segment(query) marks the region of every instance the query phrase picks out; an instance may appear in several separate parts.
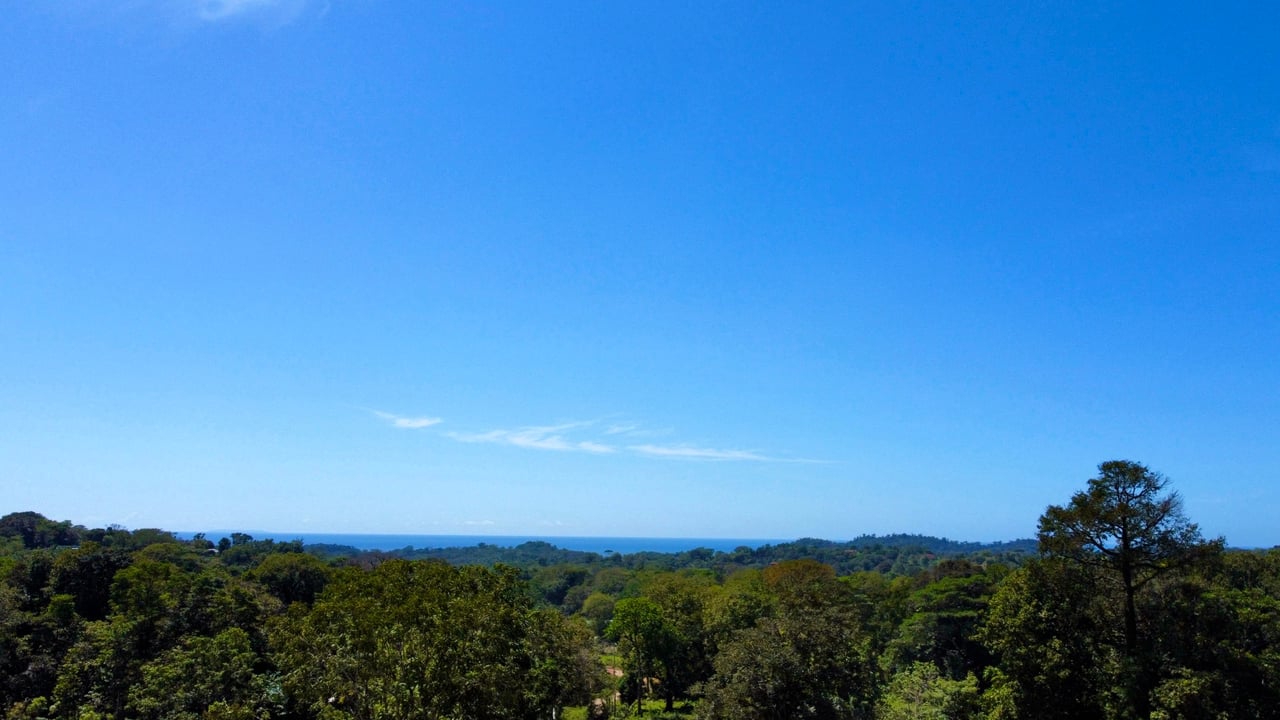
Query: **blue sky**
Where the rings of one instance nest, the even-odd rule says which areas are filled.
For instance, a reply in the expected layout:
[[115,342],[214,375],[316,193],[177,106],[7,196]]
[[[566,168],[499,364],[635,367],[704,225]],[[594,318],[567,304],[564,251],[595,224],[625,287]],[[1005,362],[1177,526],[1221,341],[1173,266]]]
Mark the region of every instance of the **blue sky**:
[[31,509],[83,523],[194,529],[238,527],[290,531],[839,538],[901,530],[983,541],[1029,536],[1046,505],[1066,502],[1105,459],[1137,459],[1168,475],[1203,531],[1238,545],[1276,545],[1280,502],[1280,47],[1270,6],[1070,3],[394,3],[381,0],[44,0],[7,7],[0,20],[0,511]]

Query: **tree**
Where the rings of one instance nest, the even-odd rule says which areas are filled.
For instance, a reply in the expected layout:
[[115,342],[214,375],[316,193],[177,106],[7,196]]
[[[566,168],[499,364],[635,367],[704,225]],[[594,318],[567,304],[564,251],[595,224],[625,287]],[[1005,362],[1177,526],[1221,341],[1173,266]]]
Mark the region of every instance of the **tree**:
[[1102,607],[1096,571],[1058,558],[1033,561],[1006,577],[990,601],[985,621],[977,637],[998,659],[998,669],[989,670],[986,680],[992,685],[983,696],[992,720],[1101,720],[1107,717],[1115,647],[1105,642],[1107,613]]
[[980,717],[979,691],[976,675],[970,674],[959,680],[948,679],[931,663],[919,662],[912,664],[894,675],[884,696],[877,707],[877,720],[967,720]]
[[751,628],[762,618],[772,614],[775,600],[764,583],[762,572],[757,569],[739,570],[731,576],[708,597],[703,615],[709,654],[713,659],[719,648],[731,640],[734,633]]
[[1101,463],[1098,476],[1089,480],[1087,489],[1076,493],[1066,507],[1050,506],[1040,519],[1038,537],[1041,551],[1049,558],[1059,558],[1095,569],[1119,584],[1123,610],[1123,653],[1130,679],[1126,681],[1131,712],[1142,718],[1149,714],[1149,692],[1154,679],[1142,661],[1138,593],[1155,579],[1175,569],[1185,567],[1207,550],[1220,549],[1221,541],[1204,544],[1197,526],[1186,518],[1177,492],[1166,492],[1168,479],[1137,462],[1118,460]]
[[9,537],[20,537],[26,549],[75,545],[79,540],[80,532],[84,528],[74,527],[69,521],[55,522],[36,512],[26,511],[10,513],[0,518],[0,538]]
[[681,639],[676,630],[665,618],[661,607],[652,599],[645,597],[620,599],[615,605],[613,617],[605,631],[606,638],[618,643],[626,659],[628,678],[638,684],[636,695],[638,701],[645,686],[649,685],[651,678],[658,677],[664,684],[668,678],[670,666],[681,645]]
[[232,628],[212,637],[189,636],[181,646],[172,649],[141,667],[141,680],[129,689],[127,709],[131,716],[149,720],[169,719],[180,720],[197,720],[215,705],[243,708],[264,708],[269,704],[264,676],[255,675],[254,668],[259,659],[251,648],[249,634],[238,628]]
[[579,614],[586,619],[594,633],[602,636],[613,615],[615,603],[614,598],[602,592],[592,592],[584,601]]
[[1001,565],[989,571],[963,560],[946,560],[922,575],[920,582],[933,578],[909,596],[904,608],[909,613],[901,623],[887,653],[886,666],[896,671],[906,670],[917,662],[931,662],[946,680],[960,681],[970,674],[980,676],[990,661],[990,653],[973,637],[983,618],[997,582],[1009,572]]
[[1276,717],[1280,702],[1280,595],[1273,590],[1278,568],[1266,569],[1267,557],[1260,553],[1241,551],[1225,553],[1214,562],[1201,564],[1193,571],[1156,583],[1139,597],[1139,613],[1160,614],[1157,632],[1153,633],[1151,655],[1162,660],[1160,681],[1152,691],[1153,718],[1189,720],[1193,718],[1251,718]]
[[802,718],[817,720],[845,720],[870,716],[874,702],[874,673],[868,653],[868,643],[862,629],[855,595],[847,585],[837,580],[832,567],[810,560],[794,560],[773,564],[761,574],[766,585],[776,598],[771,616],[759,618],[753,627],[734,632],[721,647],[714,661],[715,674],[703,685],[704,699],[697,711],[702,720],[791,720]]
[[275,553],[264,558],[261,563],[247,575],[261,584],[285,605],[295,602],[300,602],[310,605],[328,582],[331,574],[330,568],[320,559],[307,553]]
[[1089,480],[1087,490],[1076,493],[1066,507],[1050,506],[1040,520],[1038,536],[1041,552],[1050,557],[1061,557],[1116,573],[1120,580],[1124,596],[1124,647],[1127,655],[1133,656],[1139,647],[1136,593],[1154,578],[1191,560],[1202,541],[1197,525],[1188,521],[1182,511],[1181,499],[1175,491],[1164,494],[1168,480],[1140,463],[1121,460],[1105,462],[1099,466],[1099,475]]
[[132,559],[129,553],[123,550],[105,547],[89,540],[76,549],[61,552],[54,561],[49,580],[53,592],[68,594],[74,598],[76,612],[86,620],[95,621],[104,619],[108,613],[111,587],[115,574],[130,565]]
[[302,712],[364,720],[471,718],[537,718],[551,716],[561,705],[590,695],[590,677],[581,673],[586,634],[562,625],[574,622],[555,613],[533,610],[528,589],[512,568],[453,567],[442,562],[390,560],[367,572],[350,567],[336,574],[310,607],[295,602],[273,628],[273,658],[282,672],[282,686]]
[[660,689],[668,712],[673,711],[675,699],[686,697],[692,685],[708,679],[712,671],[711,659],[712,655],[706,626],[705,613],[708,600],[715,585],[714,577],[707,570],[686,570],[675,573],[664,573],[652,579],[645,587],[645,595],[659,605],[665,621],[673,631],[677,641],[665,663],[665,671]]

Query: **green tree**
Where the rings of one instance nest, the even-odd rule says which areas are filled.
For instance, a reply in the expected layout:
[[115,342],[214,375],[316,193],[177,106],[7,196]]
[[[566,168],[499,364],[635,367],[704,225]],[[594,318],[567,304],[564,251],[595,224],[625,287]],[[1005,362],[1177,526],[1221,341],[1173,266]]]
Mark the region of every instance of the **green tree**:
[[1028,563],[1005,579],[991,599],[984,624],[976,637],[996,655],[998,668],[987,674],[991,687],[984,695],[991,720],[1100,720],[1107,716],[1111,687],[1110,674],[1117,661],[1113,644],[1107,642],[1112,616],[1099,591],[1097,573],[1090,568],[1056,559]]
[[232,628],[212,637],[192,636],[180,646],[164,653],[141,668],[141,681],[129,689],[127,709],[130,715],[144,720],[198,720],[215,705],[222,704],[223,708],[268,709],[269,701],[265,678],[254,673],[258,658],[250,646],[249,635],[239,628]]
[[73,545],[78,542],[82,528],[73,526],[69,521],[55,522],[38,513],[31,511],[10,513],[0,518],[0,538],[11,537],[20,538],[25,548],[30,549]]
[[580,614],[588,623],[595,635],[603,636],[605,630],[612,618],[616,601],[613,597],[601,592],[592,592],[583,602]]
[[[560,564],[539,568],[532,573],[530,584],[540,598],[550,605],[560,607],[564,606],[569,591],[586,583],[590,577],[590,572],[586,567],[573,565]],[[564,608],[568,612],[573,612],[581,607],[580,599],[577,607]]]
[[709,571],[690,569],[673,573],[665,573],[656,577],[646,585],[645,592],[660,608],[664,619],[673,632],[675,643],[664,664],[664,673],[660,690],[668,711],[673,710],[675,699],[687,697],[690,687],[708,678],[712,672],[710,644],[706,630],[705,610],[716,583]]
[[137,625],[121,618],[114,618],[110,620],[88,623],[82,638],[68,653],[62,664],[53,693],[52,715],[61,718],[75,718],[95,713],[101,716],[123,718],[129,689],[139,681],[142,661],[138,652],[139,644]]
[[1131,655],[1137,652],[1139,639],[1136,595],[1139,590],[1152,580],[1168,570],[1185,565],[1202,542],[1198,527],[1184,516],[1180,496],[1175,492],[1166,493],[1167,479],[1139,463],[1128,461],[1109,461],[1099,465],[1099,475],[1089,480],[1087,490],[1076,493],[1067,506],[1050,506],[1040,519],[1038,536],[1041,552],[1050,557],[1060,557],[1116,573],[1121,583],[1124,603],[1124,649]]
[[1153,718],[1253,718],[1277,716],[1280,706],[1280,597],[1265,588],[1277,578],[1272,569],[1271,577],[1249,577],[1250,572],[1241,573],[1242,566],[1255,566],[1260,554],[1232,551],[1199,571],[1156,583],[1140,597],[1140,610],[1159,617],[1158,629],[1153,634],[1151,655],[1160,659],[1159,681],[1152,692]]
[[704,611],[704,622],[710,654],[713,658],[719,648],[729,642],[735,633],[751,628],[762,618],[773,615],[776,599],[769,591],[764,581],[762,571],[755,569],[739,571],[729,576],[722,585],[717,587],[707,599]]
[[656,678],[664,682],[680,648],[681,640],[677,630],[667,621],[660,606],[649,597],[623,598],[615,604],[612,620],[605,630],[605,638],[618,643],[625,659],[626,680],[633,685],[631,689],[638,701],[650,684],[650,678]]
[[83,625],[75,614],[72,597],[65,595],[53,595],[42,612],[26,612],[20,609],[13,587],[0,583],[0,711],[14,703],[51,694],[56,681],[59,666],[68,649],[77,640]]
[[527,708],[559,708],[563,706],[588,704],[605,686],[607,676],[596,652],[593,633],[583,620],[577,619],[566,619],[557,611],[547,609],[530,612],[526,623],[527,633],[523,647],[529,656],[528,673],[522,684]]
[[848,585],[837,580],[831,567],[808,559],[777,563],[764,570],[763,579],[776,598],[774,615],[760,618],[753,627],[735,633],[714,658],[714,674],[704,685],[704,699],[698,709],[699,716],[708,720],[788,719],[839,720],[867,717],[873,709],[875,680],[868,652],[867,638],[862,631],[858,603]]
[[939,673],[938,669],[934,664],[921,662],[912,664],[894,675],[884,696],[877,707],[877,720],[971,720],[981,716],[977,678],[971,674],[959,680],[949,679]]
[[268,555],[248,574],[249,578],[262,584],[273,595],[286,605],[295,602],[311,604],[330,579],[331,569],[320,559],[310,554],[289,552]]
[[960,681],[970,674],[980,676],[991,660],[988,651],[974,636],[984,616],[996,582],[1008,572],[1002,565],[989,572],[967,561],[949,560],[922,574],[920,582],[929,581],[912,593],[905,606],[909,613],[901,623],[888,649],[887,667],[895,671],[907,669],[917,662],[931,662],[948,680]]
[[566,698],[581,696],[566,684],[579,660],[572,633],[558,633],[550,622],[571,622],[558,614],[533,611],[528,590],[511,568],[453,567],[441,562],[390,560],[367,572],[350,568],[338,573],[309,609],[298,603],[273,628],[273,656],[282,673],[283,686],[301,710],[322,715],[366,720],[470,718],[533,718],[550,716]]
[[1047,557],[1063,559],[1096,569],[1117,580],[1122,607],[1123,644],[1131,713],[1143,718],[1150,714],[1148,695],[1154,681],[1149,664],[1143,661],[1138,593],[1155,579],[1172,570],[1185,567],[1207,551],[1220,550],[1222,541],[1204,544],[1197,526],[1184,516],[1179,495],[1167,491],[1168,479],[1139,463],[1121,460],[1101,463],[1098,476],[1089,480],[1086,490],[1076,493],[1067,506],[1050,506],[1040,519],[1038,536],[1041,550]]
[[123,550],[105,547],[89,540],[76,549],[62,552],[55,558],[50,577],[50,585],[54,592],[68,594],[74,598],[76,612],[84,619],[92,621],[104,619],[108,613],[111,588],[116,573],[129,566],[132,561],[131,555]]

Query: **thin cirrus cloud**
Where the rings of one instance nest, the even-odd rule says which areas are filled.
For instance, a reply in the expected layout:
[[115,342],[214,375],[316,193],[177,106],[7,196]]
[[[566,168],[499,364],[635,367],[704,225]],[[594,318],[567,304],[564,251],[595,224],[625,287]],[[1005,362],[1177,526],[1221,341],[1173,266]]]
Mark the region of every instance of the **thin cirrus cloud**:
[[[747,450],[701,447],[689,445],[666,445],[646,444],[619,446],[592,440],[568,437],[569,433],[587,431],[596,423],[590,422],[576,422],[547,426],[533,426],[510,430],[501,429],[480,433],[449,432],[447,436],[460,442],[501,444],[529,449],[600,454],[611,454],[625,451],[632,454],[656,458],[689,460],[768,462],[819,462],[811,460],[774,457]],[[621,429],[617,426],[610,426],[600,431],[603,435],[615,437],[641,433],[639,426],[630,426]]]
[[[637,424],[612,424],[601,428],[598,421],[579,421],[551,425],[529,426],[512,429],[497,429],[481,432],[445,431],[444,436],[461,443],[506,445],[523,449],[608,455],[621,453],[661,459],[707,461],[770,462],[793,462],[812,463],[821,461],[770,456],[753,450],[708,447],[685,444],[614,444],[622,438],[666,433],[670,431],[650,431]],[[424,429],[440,424],[442,418],[422,416],[403,416],[379,410],[369,410],[392,427],[402,429]]]
[[251,16],[268,16],[282,23],[292,22],[307,8],[308,0],[195,0],[193,4],[196,16],[206,22],[216,22]]
[[402,416],[378,410],[370,410],[374,415],[386,421],[393,427],[401,429],[421,429],[430,427],[441,423],[442,419],[437,417],[417,416]]
[[765,456],[753,451],[710,448],[681,445],[664,446],[658,445],[647,444],[643,445],[628,446],[628,449],[640,454],[657,457],[708,460],[734,460],[767,462],[781,460],[777,458]]
[[330,0],[127,0],[63,0],[60,7],[74,13],[121,18],[131,22],[159,21],[175,29],[203,26],[208,27],[230,25],[245,22],[255,24],[266,29],[280,28],[292,24],[305,16],[324,17],[330,9]]
[[614,424],[609,426],[603,431],[605,435],[630,435],[641,431],[641,426],[634,424]]
[[609,424],[602,432],[605,436],[618,436],[630,438],[654,437],[670,435],[673,431],[671,428],[660,429],[650,428],[634,423]]
[[595,441],[569,439],[564,436],[566,432],[590,425],[590,423],[565,423],[551,426],[532,426],[511,430],[499,429],[481,433],[461,433],[455,432],[445,433],[448,437],[461,442],[502,444],[528,449],[587,452],[597,454],[608,454],[616,451],[616,447]]
[[771,456],[748,450],[697,447],[688,445],[658,445],[646,444],[640,445],[628,446],[628,450],[639,454],[653,457],[696,460],[723,461],[745,461],[775,463],[828,464],[832,461],[819,459]]

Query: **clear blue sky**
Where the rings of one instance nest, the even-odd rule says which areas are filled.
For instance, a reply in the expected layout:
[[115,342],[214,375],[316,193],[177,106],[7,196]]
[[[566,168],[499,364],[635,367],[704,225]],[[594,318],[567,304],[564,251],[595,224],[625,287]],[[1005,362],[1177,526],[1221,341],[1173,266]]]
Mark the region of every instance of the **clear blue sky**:
[[1280,544],[1280,46],[1272,4],[1064,3],[441,3],[374,0],[43,0],[9,5],[0,24],[0,512],[30,509],[87,524],[294,531],[839,538],[901,530],[983,541],[1032,535],[1046,505],[1066,502],[1105,459],[1137,459],[1168,475],[1204,532],[1241,546]]

